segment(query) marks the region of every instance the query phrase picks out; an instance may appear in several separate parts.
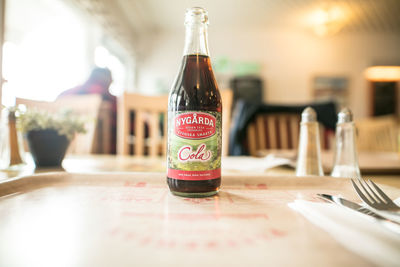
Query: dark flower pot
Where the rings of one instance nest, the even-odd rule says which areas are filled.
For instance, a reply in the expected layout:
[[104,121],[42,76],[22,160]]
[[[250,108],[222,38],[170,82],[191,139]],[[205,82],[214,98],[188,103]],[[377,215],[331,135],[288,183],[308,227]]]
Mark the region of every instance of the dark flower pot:
[[61,166],[62,160],[63,160],[70,142],[65,135],[59,135],[56,130],[49,129],[47,130],[34,130],[27,132],[27,138],[29,149],[36,165],[38,167]]

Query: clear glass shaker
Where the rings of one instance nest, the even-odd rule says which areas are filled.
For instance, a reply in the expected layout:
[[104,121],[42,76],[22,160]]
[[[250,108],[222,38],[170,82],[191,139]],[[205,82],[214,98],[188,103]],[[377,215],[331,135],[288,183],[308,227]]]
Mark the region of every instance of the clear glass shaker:
[[308,106],[302,113],[301,118],[299,143],[297,164],[296,169],[296,176],[322,176],[324,175],[322,167],[321,159],[319,129],[317,118],[315,110]]
[[355,123],[354,125],[352,112],[348,108],[344,108],[339,112],[338,117],[338,121],[336,127],[336,131],[335,138],[336,142],[335,147],[335,151],[334,166],[330,175],[334,177],[357,178],[361,176],[360,171],[358,164],[358,158],[356,144]]

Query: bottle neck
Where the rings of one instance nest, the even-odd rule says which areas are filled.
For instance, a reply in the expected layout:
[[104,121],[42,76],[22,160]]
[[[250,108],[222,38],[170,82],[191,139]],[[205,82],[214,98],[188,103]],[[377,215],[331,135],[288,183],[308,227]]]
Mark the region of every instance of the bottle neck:
[[209,56],[208,44],[207,37],[207,25],[203,23],[195,23],[191,24],[187,24],[186,27],[185,42],[184,51],[183,55],[202,55]]

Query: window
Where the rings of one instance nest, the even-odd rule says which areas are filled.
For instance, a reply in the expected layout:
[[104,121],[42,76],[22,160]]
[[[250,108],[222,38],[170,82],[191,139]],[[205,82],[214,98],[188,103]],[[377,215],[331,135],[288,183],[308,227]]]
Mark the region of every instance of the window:
[[118,57],[114,55],[108,50],[102,46],[97,46],[95,52],[94,59],[96,66],[110,69],[113,76],[113,82],[110,87],[110,93],[117,96],[122,94],[123,90],[126,86],[126,69],[124,65]]
[[107,67],[112,71],[114,81],[110,89],[111,93],[116,95],[121,94],[123,89],[127,88],[127,71],[126,62],[121,61],[121,54],[124,59],[124,51],[118,50],[119,57],[112,53],[102,43],[107,37],[97,24],[75,7],[62,0],[13,0],[7,2],[6,12],[5,41],[3,48],[3,75],[6,81],[3,86],[3,104],[7,106],[15,105],[15,97],[27,98],[36,100],[53,101],[63,91],[83,83],[86,79],[94,66]]
[[85,46],[86,42],[85,21],[73,9],[61,1],[29,0],[15,0],[7,2],[6,19],[5,43],[3,47],[4,59],[3,63],[5,83],[3,90],[4,105],[12,105],[15,97],[21,97],[39,100],[54,100],[60,92],[76,85],[84,79],[88,70],[88,52]]

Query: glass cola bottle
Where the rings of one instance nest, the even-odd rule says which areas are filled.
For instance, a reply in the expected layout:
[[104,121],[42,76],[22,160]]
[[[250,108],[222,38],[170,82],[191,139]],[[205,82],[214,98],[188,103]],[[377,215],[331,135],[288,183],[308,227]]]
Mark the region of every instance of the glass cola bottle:
[[187,9],[185,19],[186,33],[183,60],[178,74],[170,92],[168,107],[168,138],[167,161],[167,182],[172,193],[179,196],[190,197],[207,197],[217,193],[221,183],[221,157],[222,103],[220,93],[213,73],[208,50],[207,36],[208,14],[203,8],[196,7]]

